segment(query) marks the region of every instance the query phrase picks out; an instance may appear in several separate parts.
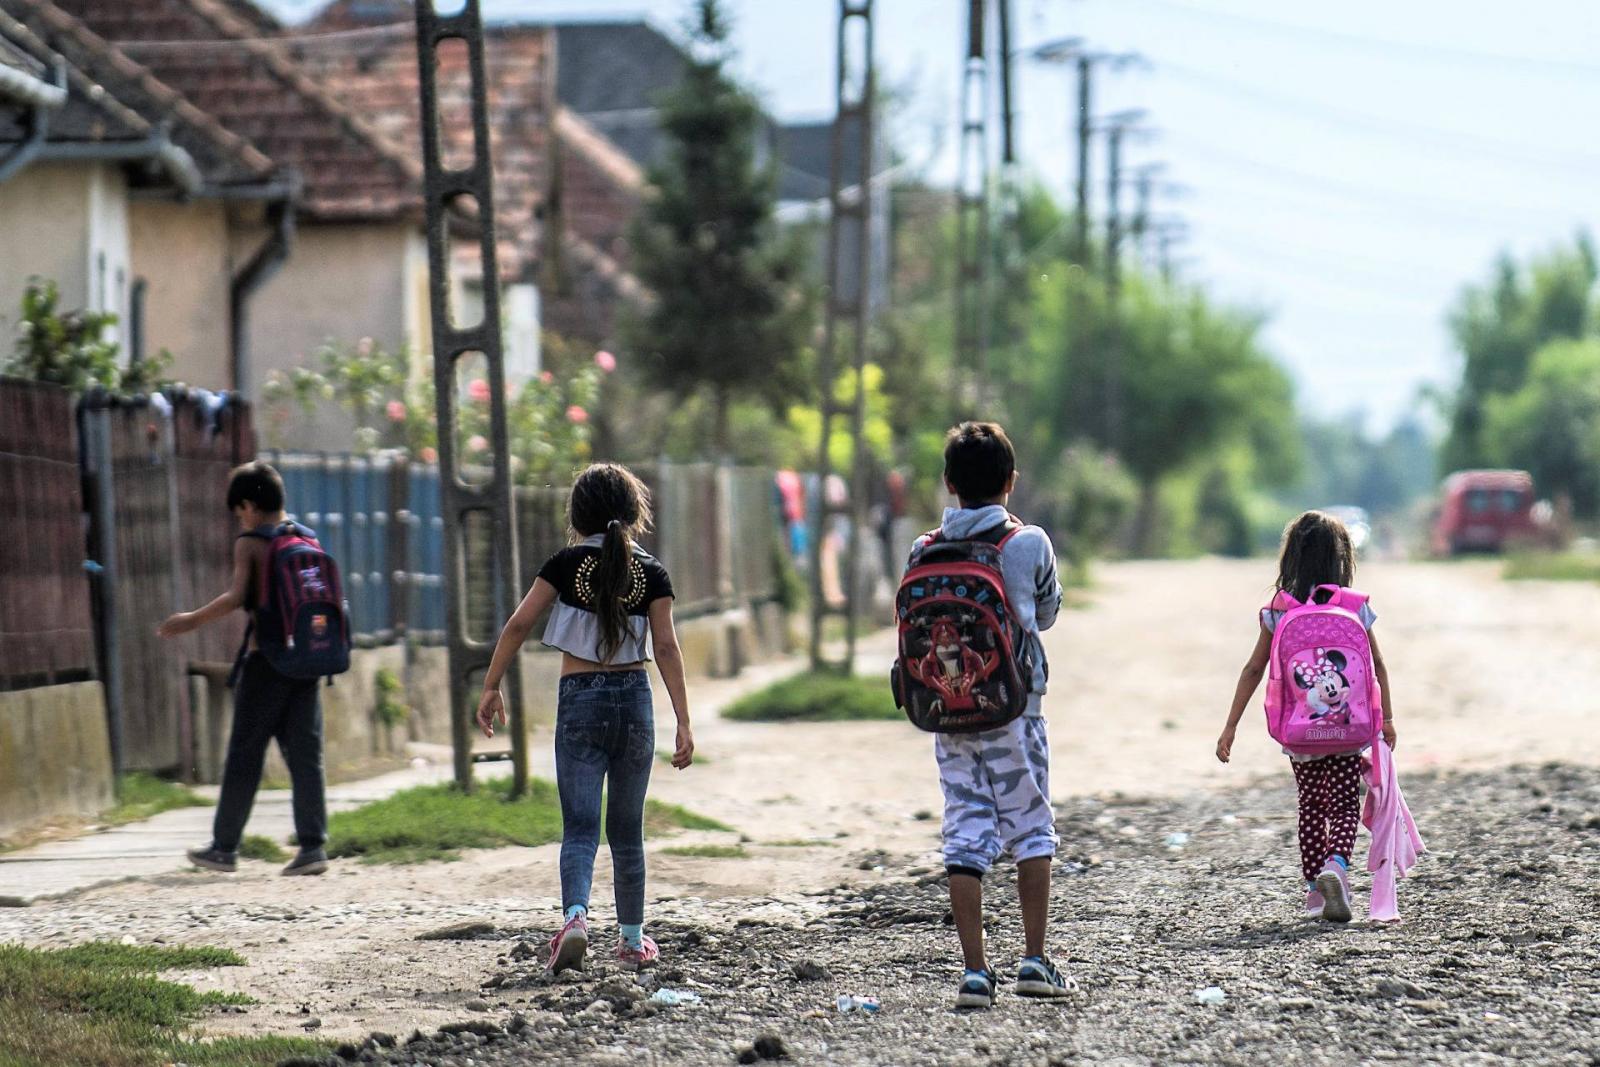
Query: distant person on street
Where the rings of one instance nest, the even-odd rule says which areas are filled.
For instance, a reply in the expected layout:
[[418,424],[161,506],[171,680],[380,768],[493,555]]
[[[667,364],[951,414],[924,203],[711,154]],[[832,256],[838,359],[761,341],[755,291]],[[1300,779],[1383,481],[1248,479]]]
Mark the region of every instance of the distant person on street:
[[284,483],[275,468],[263,462],[252,462],[232,471],[226,501],[242,532],[235,541],[233,573],[229,588],[200,609],[173,614],[158,627],[159,636],[171,639],[244,609],[252,619],[230,682],[234,692],[234,714],[210,845],[186,853],[195,866],[227,873],[236,871],[240,842],[258,790],[268,747],[276,739],[290,774],[298,854],[281,872],[286,875],[318,875],[327,871],[323,732],[319,681],[348,668],[349,628],[335,566],[321,549],[312,531],[286,518]]
[[1284,532],[1274,598],[1258,612],[1256,644],[1240,675],[1226,723],[1215,748],[1218,760],[1229,762],[1240,719],[1264,677],[1268,677],[1268,726],[1290,760],[1298,790],[1298,836],[1308,917],[1343,923],[1352,918],[1349,870],[1361,814],[1359,784],[1363,774],[1363,757],[1379,734],[1390,751],[1397,742],[1387,668],[1372,630],[1377,617],[1367,597],[1349,588],[1354,579],[1356,554],[1345,526],[1333,515],[1311,510],[1290,523]]
[[[985,952],[982,879],[1004,851],[1016,862],[1025,946],[1014,989],[1019,996],[1060,997],[1069,993],[1068,983],[1045,953],[1052,865],[1058,844],[1049,792],[1049,744],[1042,704],[1048,671],[1039,633],[1055,624],[1062,600],[1055,551],[1045,530],[1016,521],[1006,508],[1017,479],[1014,448],[999,424],[967,421],[947,433],[943,479],[960,506],[946,509],[940,529],[921,537],[913,549],[902,591],[915,595],[924,563],[935,552],[947,554],[946,576],[963,569],[1001,581],[1009,619],[992,619],[984,613],[1001,597],[998,588],[978,606],[964,601],[974,584],[955,576],[944,600],[930,590],[926,656],[896,665],[922,679],[918,701],[938,717],[956,702],[972,705],[981,720],[1000,702],[1011,706],[1003,726],[974,732],[935,732],[934,749],[944,801],[942,836],[951,905],[965,966],[956,997],[957,1008],[991,1008],[999,979]],[[1022,646],[1014,649],[1016,674],[1002,681],[994,625]],[[998,571],[974,569],[979,558],[998,561]]]
[[550,608],[542,643],[564,653],[558,695],[555,746],[557,783],[563,821],[560,867],[564,923],[549,944],[548,969],[556,972],[582,964],[588,945],[590,892],[605,802],[605,833],[611,853],[619,938],[614,957],[627,969],[654,965],[660,950],[643,929],[646,873],[643,826],[646,793],[656,752],[651,685],[646,666],[654,654],[678,723],[672,765],[681,771],[691,765],[694,751],[683,663],[673,624],[673,588],[666,569],[637,543],[651,525],[650,493],[634,474],[619,464],[590,465],[573,483],[568,512],[573,543],[545,562],[531,588],[501,632],[485,680],[476,720],[487,738],[507,720],[500,682],[539,618]]

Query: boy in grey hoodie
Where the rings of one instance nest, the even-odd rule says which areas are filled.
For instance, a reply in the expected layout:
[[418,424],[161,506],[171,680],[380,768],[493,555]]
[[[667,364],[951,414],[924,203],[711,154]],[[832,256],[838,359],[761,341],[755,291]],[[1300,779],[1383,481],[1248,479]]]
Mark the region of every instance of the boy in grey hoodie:
[[[1049,795],[1049,747],[1042,705],[1048,672],[1039,633],[1055,623],[1062,597],[1053,545],[1044,530],[1027,524],[1005,542],[1000,562],[1008,603],[1026,635],[1025,661],[1033,664],[1028,710],[1006,727],[974,734],[935,734],[935,749],[944,800],[942,836],[952,909],[966,967],[955,1004],[960,1008],[987,1008],[993,1004],[998,979],[986,960],[982,919],[982,877],[1004,850],[1016,861],[1026,947],[1014,991],[1023,996],[1058,997],[1068,994],[1068,984],[1044,953],[1052,862],[1057,844]],[[989,422],[966,422],[947,433],[944,481],[961,506],[945,510],[941,530],[946,540],[969,540],[1011,520],[1006,505],[1016,482],[1015,451],[1001,426]]]

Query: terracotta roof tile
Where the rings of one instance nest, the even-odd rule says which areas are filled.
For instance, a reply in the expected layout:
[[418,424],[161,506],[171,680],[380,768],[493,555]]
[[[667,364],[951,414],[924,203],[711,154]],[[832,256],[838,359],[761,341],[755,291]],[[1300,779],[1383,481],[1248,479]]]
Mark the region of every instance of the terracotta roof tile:
[[[85,82],[84,93],[89,100],[112,99],[135,114],[149,127],[166,126],[172,142],[192,156],[207,183],[219,186],[263,182],[276,176],[273,162],[249,141],[226,129],[153,74],[48,0],[0,0],[0,6],[32,35],[39,48],[62,56]],[[56,124],[63,137],[69,130]]]
[[303,182],[302,210],[310,218],[328,220],[384,219],[419,214],[421,209],[421,165],[369,126],[289,59],[278,45],[262,39],[262,30],[276,24],[242,0],[58,0],[57,4],[150,69],[159,78],[280,165],[295,168]]
[[[542,258],[543,218],[551,181],[550,113],[553,102],[549,33],[539,26],[492,30],[486,42],[491,151],[494,169],[500,276],[507,280],[531,278]],[[413,159],[422,159],[420,93],[414,22],[409,20],[364,28],[369,32],[346,33],[340,9],[328,11],[293,36],[281,38],[276,47]],[[470,84],[465,51],[441,51],[438,75],[441,126],[448,161],[464,165],[470,159],[474,142],[470,117]]]

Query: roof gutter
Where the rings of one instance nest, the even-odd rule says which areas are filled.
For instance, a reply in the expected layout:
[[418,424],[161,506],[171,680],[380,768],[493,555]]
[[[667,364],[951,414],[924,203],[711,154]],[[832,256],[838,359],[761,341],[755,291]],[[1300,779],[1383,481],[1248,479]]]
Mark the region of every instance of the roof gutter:
[[33,158],[40,162],[157,162],[184,194],[195,195],[205,187],[204,178],[192,157],[183,149],[173,144],[165,130],[160,130],[141,140],[124,142],[67,142],[46,144],[37,150]]
[[38,157],[45,147],[49,128],[49,113],[66,100],[66,73],[64,63],[58,59],[53,67],[53,85],[7,67],[0,67],[0,89],[30,105],[24,123],[28,131],[23,140],[0,155],[0,182],[4,182]]
[[296,227],[295,197],[289,194],[268,207],[268,221],[272,231],[261,246],[230,282],[230,358],[234,391],[248,400],[255,400],[249,345],[249,312],[253,297],[279,270],[290,254]]

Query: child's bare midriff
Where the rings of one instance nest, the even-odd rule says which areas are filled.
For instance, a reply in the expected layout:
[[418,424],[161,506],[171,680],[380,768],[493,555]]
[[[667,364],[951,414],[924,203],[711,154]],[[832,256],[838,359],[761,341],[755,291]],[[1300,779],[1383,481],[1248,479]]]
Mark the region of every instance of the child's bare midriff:
[[563,651],[561,676],[583,673],[640,670],[647,668],[647,661],[639,661],[605,664],[585,659]]

